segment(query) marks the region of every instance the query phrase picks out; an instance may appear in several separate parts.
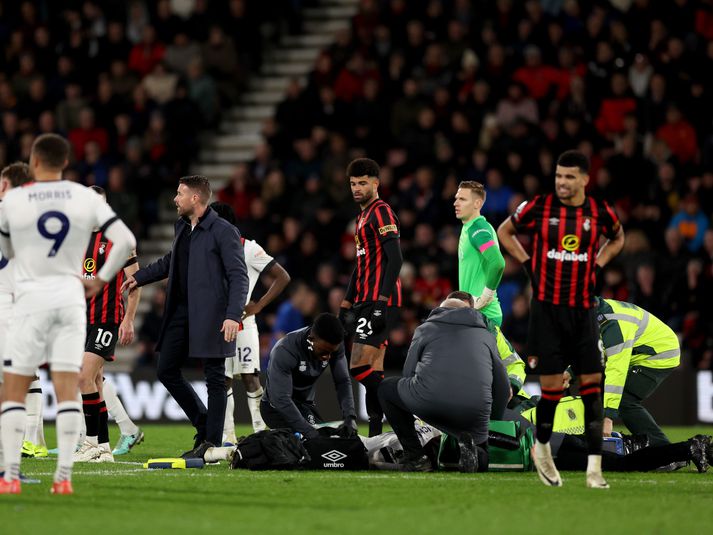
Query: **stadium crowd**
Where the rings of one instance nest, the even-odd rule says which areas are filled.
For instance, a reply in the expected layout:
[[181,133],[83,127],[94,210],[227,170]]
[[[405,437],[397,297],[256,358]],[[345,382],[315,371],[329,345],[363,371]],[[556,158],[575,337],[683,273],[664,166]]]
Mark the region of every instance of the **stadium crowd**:
[[[710,1],[674,0],[559,1],[363,0],[349,30],[341,31],[319,57],[306,82],[292,81],[273,118],[264,123],[264,139],[252,161],[236,166],[229,185],[216,196],[236,209],[242,234],[261,243],[292,275],[291,297],[258,318],[262,332],[285,333],[307,324],[322,309],[336,312],[354,262],[353,222],[357,209],[350,196],[344,169],[352,158],[365,155],[382,163],[381,196],[396,210],[402,228],[404,304],[401,327],[393,331],[386,365],[400,369],[412,332],[430,309],[457,286],[457,245],[460,226],[452,211],[453,197],[460,179],[484,182],[489,197],[482,212],[495,227],[524,200],[551,189],[554,157],[567,148],[578,148],[590,156],[592,169],[588,193],[612,202],[628,233],[625,251],[602,275],[603,296],[635,302],[665,320],[681,334],[697,368],[713,368],[713,313],[704,303],[713,286],[713,139],[713,6]],[[257,3],[231,0],[218,20],[207,17],[214,4],[196,0],[190,13],[176,14],[173,1],[146,2],[2,3],[0,97],[2,162],[24,159],[37,132],[64,132],[74,144],[76,159],[67,174],[74,180],[106,186],[111,206],[141,235],[156,218],[158,193],[174,184],[196,154],[199,129],[216,126],[217,111],[236,101],[249,71],[259,66],[255,16],[265,25],[276,15]],[[517,264],[508,259],[499,294],[505,316],[504,329],[516,348],[524,345],[528,312],[527,283]]]
[[[265,141],[250,164],[237,166],[231,184],[220,196],[237,209],[243,231],[263,243],[296,278],[306,281],[317,295],[300,286],[278,314],[275,331],[288,332],[282,321],[328,306],[334,311],[354,260],[350,224],[356,214],[343,173],[350,158],[365,154],[382,162],[381,196],[396,209],[402,228],[404,298],[403,327],[392,335],[391,365],[399,366],[397,355],[427,311],[457,285],[456,241],[460,229],[451,205],[459,180],[478,180],[486,185],[488,197],[482,213],[496,226],[524,200],[552,188],[554,157],[566,148],[578,148],[590,156],[593,166],[588,192],[614,204],[628,233],[625,252],[602,274],[601,293],[606,297],[636,302],[656,314],[680,332],[697,368],[713,366],[712,315],[703,298],[713,289],[713,135],[713,81],[706,66],[713,66],[713,6],[708,2],[538,2],[386,1],[364,0],[352,22],[319,57],[305,85],[294,79],[273,118],[264,124]],[[510,258],[499,291],[505,318],[504,330],[517,347],[524,345],[528,310],[525,277]]]

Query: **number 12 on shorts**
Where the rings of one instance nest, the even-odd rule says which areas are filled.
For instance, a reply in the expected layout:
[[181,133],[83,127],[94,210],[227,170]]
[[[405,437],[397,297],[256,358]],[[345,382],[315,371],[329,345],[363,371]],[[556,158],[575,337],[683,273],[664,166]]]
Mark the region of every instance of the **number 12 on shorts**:
[[248,363],[252,361],[251,354],[251,347],[245,347],[243,348],[237,347],[237,356],[238,362],[244,363]]

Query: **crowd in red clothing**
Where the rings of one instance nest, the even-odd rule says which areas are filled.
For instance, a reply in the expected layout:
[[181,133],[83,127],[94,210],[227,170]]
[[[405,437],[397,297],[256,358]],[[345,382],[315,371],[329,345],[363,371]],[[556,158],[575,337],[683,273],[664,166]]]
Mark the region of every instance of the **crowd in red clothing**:
[[[265,140],[253,162],[238,168],[233,182],[224,193],[241,215],[244,232],[258,238],[302,279],[311,282],[326,306],[335,304],[352,266],[349,230],[355,213],[343,173],[350,158],[365,155],[383,163],[381,191],[401,219],[406,305],[403,312],[405,330],[395,333],[397,347],[432,305],[457,284],[457,235],[460,228],[450,205],[459,180],[480,180],[489,192],[483,214],[496,226],[523,200],[551,189],[556,156],[565,149],[578,148],[591,156],[592,170],[588,192],[614,204],[629,235],[625,251],[602,276],[603,295],[638,302],[679,329],[700,366],[710,366],[713,352],[713,333],[713,312],[696,296],[713,288],[713,128],[713,43],[707,21],[713,20],[713,3],[694,0],[612,2],[540,1],[363,0],[350,30],[339,32],[318,58],[305,84],[293,80],[275,114],[264,126]],[[528,307],[522,306],[525,278],[509,259],[500,291],[507,332],[516,344],[523,343]],[[311,274],[327,264],[337,273],[317,283]],[[695,205],[681,201],[692,194],[699,201]]]

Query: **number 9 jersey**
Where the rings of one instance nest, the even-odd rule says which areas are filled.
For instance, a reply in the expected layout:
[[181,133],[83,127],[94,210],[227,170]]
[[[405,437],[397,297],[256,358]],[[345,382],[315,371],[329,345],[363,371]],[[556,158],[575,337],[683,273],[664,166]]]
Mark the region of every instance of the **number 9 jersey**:
[[[13,258],[15,281],[15,315],[28,314],[40,311],[85,304],[84,289],[81,281],[82,263],[91,234],[97,227],[106,232],[108,227],[123,227],[113,229],[125,245],[129,241],[132,249],[135,245],[135,239],[100,195],[83,185],[66,181],[33,182],[9,191],[0,205],[0,241],[4,255]],[[98,275],[104,280],[111,280],[128,256],[129,251],[124,255],[121,251],[115,262],[107,262]]]

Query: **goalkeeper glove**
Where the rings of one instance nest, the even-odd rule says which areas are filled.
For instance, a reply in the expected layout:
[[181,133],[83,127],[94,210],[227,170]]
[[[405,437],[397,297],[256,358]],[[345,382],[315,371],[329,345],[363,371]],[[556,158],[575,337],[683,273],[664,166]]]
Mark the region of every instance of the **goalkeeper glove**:
[[358,433],[358,429],[355,416],[351,415],[346,417],[344,421],[337,429],[336,434],[342,438],[351,438],[356,437]]
[[374,303],[374,307],[371,315],[370,322],[371,328],[374,333],[378,333],[382,331],[386,328],[386,320],[387,302],[382,300],[378,300]]
[[476,310],[480,310],[485,307],[492,302],[495,296],[495,290],[490,289],[486,287],[483,290],[480,296],[476,297],[474,303],[474,307]]

